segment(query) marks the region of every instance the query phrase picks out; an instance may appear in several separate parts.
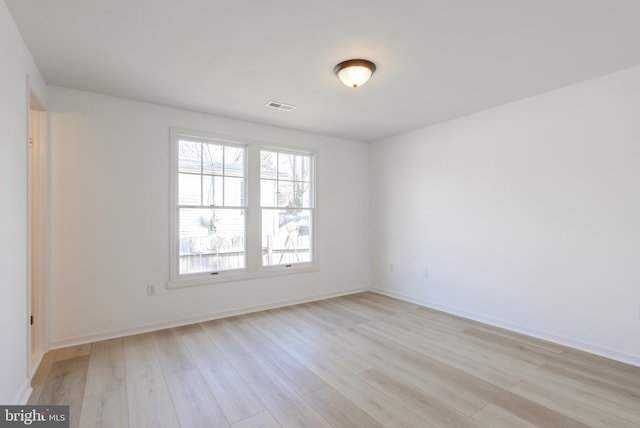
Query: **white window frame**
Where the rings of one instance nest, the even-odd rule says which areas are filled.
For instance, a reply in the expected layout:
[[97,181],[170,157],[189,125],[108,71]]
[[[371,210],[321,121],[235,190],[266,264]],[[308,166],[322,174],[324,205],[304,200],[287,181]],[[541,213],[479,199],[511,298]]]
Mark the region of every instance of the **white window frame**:
[[[315,185],[314,181],[315,161],[313,153],[297,150],[293,150],[286,148],[270,146],[260,147],[260,157],[262,151],[267,151],[275,153],[278,155],[296,155],[309,156],[310,160],[310,179],[310,203],[308,207],[300,207],[299,210],[309,211],[311,214],[311,239],[310,256],[312,261],[314,260],[314,241],[315,237],[313,232],[315,213]],[[303,265],[313,262],[292,262],[290,263],[279,263],[262,267],[264,269],[268,269],[282,267],[294,267],[292,265]],[[260,210],[261,220],[265,210],[279,211],[286,210],[286,207],[280,207],[276,205],[270,206],[263,206],[260,200]],[[292,183],[298,183],[295,181],[283,180],[276,176],[275,182],[284,181],[289,181]],[[262,171],[262,168],[260,168],[260,175]]]
[[[265,277],[319,271],[318,197],[318,176],[317,172],[318,152],[316,148],[300,147],[264,142],[209,132],[177,128],[170,128],[170,183],[169,272],[167,288],[179,288],[214,284]],[[181,137],[208,140],[214,143],[225,144],[245,147],[245,259],[245,268],[211,273],[179,275],[179,223],[178,182],[178,142]],[[297,154],[311,155],[312,208],[311,243],[312,261],[287,265],[262,266],[262,211],[260,196],[260,150],[269,150]]]

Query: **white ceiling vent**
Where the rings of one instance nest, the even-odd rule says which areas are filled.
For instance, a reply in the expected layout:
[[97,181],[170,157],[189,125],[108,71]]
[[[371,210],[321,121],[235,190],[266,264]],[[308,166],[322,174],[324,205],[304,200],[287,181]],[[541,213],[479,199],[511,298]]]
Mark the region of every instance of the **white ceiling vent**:
[[266,107],[289,112],[295,110],[296,106],[291,105],[279,102],[271,101],[266,104]]

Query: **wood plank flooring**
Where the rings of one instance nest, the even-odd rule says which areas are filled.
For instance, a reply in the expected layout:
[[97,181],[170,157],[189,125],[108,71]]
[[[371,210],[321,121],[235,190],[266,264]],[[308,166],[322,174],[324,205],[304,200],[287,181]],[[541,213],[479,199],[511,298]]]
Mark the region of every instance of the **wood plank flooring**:
[[52,351],[46,354],[34,378],[30,404],[70,404],[71,427],[185,427],[422,427],[640,427],[640,368],[635,367],[369,292]]

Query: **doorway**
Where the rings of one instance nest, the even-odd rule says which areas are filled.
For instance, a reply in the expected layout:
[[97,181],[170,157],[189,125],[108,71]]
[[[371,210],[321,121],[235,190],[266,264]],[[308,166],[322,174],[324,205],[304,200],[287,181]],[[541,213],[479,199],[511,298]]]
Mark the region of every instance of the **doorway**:
[[43,105],[33,91],[29,91],[29,137],[28,182],[29,200],[29,287],[28,291],[29,319],[28,325],[29,335],[29,364],[30,376],[36,370],[47,348],[47,339],[48,335],[46,322],[48,269],[48,254],[47,250],[48,234],[48,161],[47,128],[47,114]]

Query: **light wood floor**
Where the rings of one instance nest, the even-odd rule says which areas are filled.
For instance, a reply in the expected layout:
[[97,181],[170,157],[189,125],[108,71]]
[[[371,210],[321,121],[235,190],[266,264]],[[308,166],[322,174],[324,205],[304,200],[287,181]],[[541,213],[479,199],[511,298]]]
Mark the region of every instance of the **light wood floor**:
[[494,427],[640,427],[640,368],[624,364],[368,292],[360,294],[63,349],[47,353],[33,381],[31,404],[70,404],[71,427],[286,427]]

